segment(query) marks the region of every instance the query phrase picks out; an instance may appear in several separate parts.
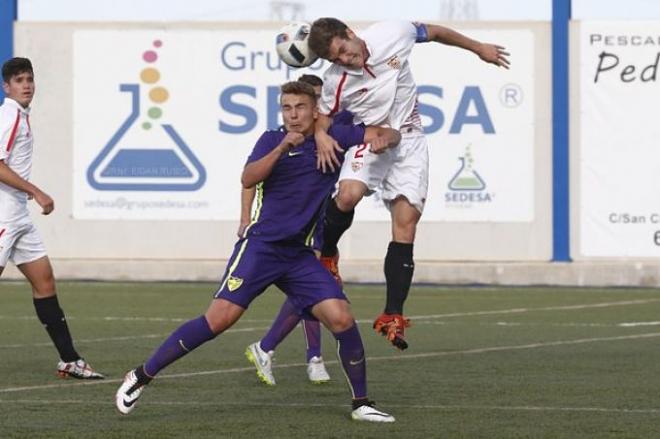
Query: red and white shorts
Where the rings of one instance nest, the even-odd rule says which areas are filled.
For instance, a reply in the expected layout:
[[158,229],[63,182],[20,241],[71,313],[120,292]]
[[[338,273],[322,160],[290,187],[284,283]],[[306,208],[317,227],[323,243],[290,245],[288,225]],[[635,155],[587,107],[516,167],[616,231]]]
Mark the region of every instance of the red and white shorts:
[[4,224],[0,223],[0,267],[5,267],[8,261],[12,261],[16,266],[26,263],[34,261],[46,255],[46,250],[40,235],[33,223],[30,221],[17,224]]
[[346,152],[345,159],[340,173],[339,180],[357,180],[363,182],[368,188],[367,196],[378,190],[381,190],[382,198],[388,208],[390,202],[400,196],[404,196],[421,213],[424,208],[428,191],[429,168],[428,144],[424,134],[416,132],[411,134],[403,134],[399,145],[389,149],[381,154],[375,154],[369,151],[369,144],[362,144],[353,146]]

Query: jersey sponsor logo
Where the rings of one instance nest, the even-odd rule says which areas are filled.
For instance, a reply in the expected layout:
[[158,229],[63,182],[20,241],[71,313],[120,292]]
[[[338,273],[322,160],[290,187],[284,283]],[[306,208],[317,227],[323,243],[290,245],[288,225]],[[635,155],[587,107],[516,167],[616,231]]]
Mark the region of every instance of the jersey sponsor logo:
[[388,60],[386,64],[391,68],[397,70],[399,70],[401,67],[401,63],[397,55],[394,55]]
[[358,90],[358,95],[362,95],[368,92],[368,88],[364,87],[366,88],[360,88],[362,89]]
[[355,161],[351,162],[351,168],[353,172],[358,172],[363,166],[363,162],[359,161]]
[[288,156],[292,157],[297,156],[303,154],[304,151],[289,151],[288,154]]
[[238,289],[242,285],[243,281],[243,279],[237,277],[231,276],[230,276],[227,283],[229,291],[232,292]]

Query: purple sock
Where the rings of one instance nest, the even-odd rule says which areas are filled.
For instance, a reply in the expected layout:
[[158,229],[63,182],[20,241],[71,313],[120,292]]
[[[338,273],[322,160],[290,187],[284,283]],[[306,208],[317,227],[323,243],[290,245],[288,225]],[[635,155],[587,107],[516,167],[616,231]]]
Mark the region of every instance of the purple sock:
[[183,324],[172,333],[160,346],[144,364],[144,371],[149,377],[153,377],[161,370],[170,364],[216,336],[211,330],[204,315]]
[[320,322],[315,320],[304,320],[303,318],[302,323],[303,328],[303,332],[305,339],[307,348],[306,357],[306,361],[309,362],[312,357],[321,357],[321,335]]
[[283,304],[278,315],[266,335],[261,339],[260,346],[266,352],[273,351],[296,326],[300,320],[300,317],[295,308],[288,298]]
[[337,352],[343,369],[347,378],[348,384],[352,394],[353,399],[367,398],[366,369],[366,359],[362,341],[357,325],[355,324],[349,329],[342,332],[333,334],[337,342]]

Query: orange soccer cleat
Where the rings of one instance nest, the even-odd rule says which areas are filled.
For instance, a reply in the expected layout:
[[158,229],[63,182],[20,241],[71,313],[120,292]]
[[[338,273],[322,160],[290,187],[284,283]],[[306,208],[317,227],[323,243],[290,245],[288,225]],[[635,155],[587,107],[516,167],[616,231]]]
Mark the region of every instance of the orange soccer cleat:
[[343,281],[339,273],[338,266],[339,256],[338,252],[333,256],[321,256],[320,259],[321,264],[329,271],[338,283],[340,287],[343,287]]
[[412,326],[411,325],[410,320],[405,318],[400,314],[388,314],[382,313],[374,322],[373,327],[376,332],[384,336],[397,348],[401,350],[404,350],[408,348],[408,344],[405,339],[404,334],[405,328]]

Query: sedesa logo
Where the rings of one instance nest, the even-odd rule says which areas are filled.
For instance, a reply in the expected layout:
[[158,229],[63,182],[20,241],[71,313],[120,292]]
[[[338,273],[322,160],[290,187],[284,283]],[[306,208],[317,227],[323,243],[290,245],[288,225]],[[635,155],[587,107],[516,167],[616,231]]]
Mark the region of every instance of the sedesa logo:
[[[279,102],[280,84],[259,87],[249,84],[234,84],[223,88],[219,95],[219,107],[234,121],[237,115],[242,121],[235,123],[221,117],[218,122],[218,131],[229,134],[243,134],[255,129],[259,121],[259,116],[265,110],[267,129],[276,129],[279,125]],[[425,97],[442,99],[444,94],[442,87],[434,85],[419,85],[418,89],[419,101],[419,110],[425,124],[424,129],[427,134],[438,132],[449,122],[449,134],[459,134],[466,125],[478,126],[487,134],[495,134],[495,129],[487,105],[480,87],[472,85],[464,87],[457,105],[448,111],[425,102]],[[273,51],[249,51],[243,42],[234,41],[226,44],[220,52],[220,62],[227,69],[233,71],[253,71],[264,68],[271,71],[285,70],[286,79],[290,80],[296,70],[284,64]],[[324,61],[320,60],[309,68],[320,73],[324,68]]]
[[[267,86],[263,91],[251,85],[243,84],[237,84],[225,88],[220,92],[219,103],[222,110],[228,114],[241,117],[243,121],[237,124],[231,123],[221,118],[218,124],[219,131],[230,134],[242,134],[254,130],[258,123],[258,105],[265,105],[267,129],[276,129],[279,125],[279,101],[280,85]],[[489,111],[480,88],[476,86],[466,86],[463,90],[459,101],[456,107],[450,114],[449,134],[460,134],[465,125],[477,125],[487,134],[495,134],[495,129]],[[429,95],[439,98],[443,98],[443,87],[431,85],[422,85],[418,87],[420,116],[427,116],[429,123],[425,124],[424,129],[425,133],[430,134],[441,130],[445,125],[447,121],[445,113],[442,109],[424,102],[425,96]]]

